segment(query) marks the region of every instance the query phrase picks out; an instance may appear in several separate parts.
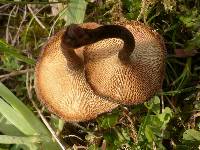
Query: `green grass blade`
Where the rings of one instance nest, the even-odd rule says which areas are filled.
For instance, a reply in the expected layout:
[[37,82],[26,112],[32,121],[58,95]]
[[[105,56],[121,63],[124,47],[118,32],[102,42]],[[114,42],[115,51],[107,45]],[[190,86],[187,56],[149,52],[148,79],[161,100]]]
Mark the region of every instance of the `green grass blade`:
[[15,111],[16,113],[20,113],[24,118],[30,125],[33,128],[38,132],[36,133],[43,134],[49,134],[49,132],[46,128],[34,114],[19,100],[11,91],[0,82],[0,96],[4,98],[4,99],[8,104],[12,106],[12,107]]
[[4,135],[0,135],[0,143],[3,144],[23,144],[28,145],[32,143],[40,143],[46,141],[44,142],[49,142],[51,141],[47,139],[49,138],[45,136],[12,136]]
[[[52,138],[50,133],[47,129],[40,121],[15,95],[6,87],[0,82],[0,97],[3,97],[1,98],[0,99],[0,113],[10,122],[14,125],[23,133],[27,135],[37,135],[44,136],[44,134],[46,138],[42,143],[41,141],[42,146],[44,149],[53,150],[59,150],[60,148],[56,142],[51,139]],[[31,150],[37,149],[37,146],[33,144],[29,144],[28,147],[30,147]],[[50,143],[49,141],[50,139]]]
[[25,135],[17,129],[13,124],[12,125],[10,121],[8,121],[0,112],[0,132],[7,135],[13,135],[18,136]]
[[66,9],[65,13],[61,14],[63,15],[66,22],[66,25],[73,24],[71,23],[75,23],[79,24],[83,22],[85,15],[86,8],[87,4],[87,2],[83,0],[71,0],[68,4],[66,8]]
[[35,137],[22,137],[24,136],[20,137],[16,136],[0,135],[0,144],[16,144],[14,145],[13,145],[11,150],[37,150],[41,149],[38,147],[42,147],[37,143],[31,143],[31,141],[34,141],[30,139]]
[[19,51],[14,48],[10,46],[2,40],[0,38],[0,52],[5,53],[3,54],[11,55],[15,57],[19,60],[28,64],[33,64],[31,65],[35,64],[35,61],[34,60],[22,55],[18,52]]
[[11,106],[2,99],[0,97],[0,110],[3,116],[4,116],[14,125],[22,132],[27,135],[31,135],[36,134],[36,133],[35,129],[31,127],[23,117],[23,116],[20,115],[20,113],[16,112]]

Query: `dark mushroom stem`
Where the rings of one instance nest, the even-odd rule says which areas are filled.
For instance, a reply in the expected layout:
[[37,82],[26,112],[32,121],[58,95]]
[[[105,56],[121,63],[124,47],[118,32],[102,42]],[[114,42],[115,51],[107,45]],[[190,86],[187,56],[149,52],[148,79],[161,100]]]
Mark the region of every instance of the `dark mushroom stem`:
[[126,28],[122,26],[118,25],[104,25],[94,29],[90,29],[82,28],[79,26],[75,24],[71,24],[73,25],[68,26],[65,33],[64,33],[61,44],[62,47],[66,47],[64,49],[66,50],[67,46],[69,48],[69,52],[67,52],[71,58],[69,59],[73,59],[77,63],[79,63],[80,60],[77,57],[72,49],[81,47],[86,45],[95,43],[104,39],[111,38],[119,38],[123,40],[124,42],[123,48],[120,50],[118,55],[119,59],[123,62],[125,62],[129,60],[129,57],[133,51],[135,47],[135,41],[133,36],[131,32]]

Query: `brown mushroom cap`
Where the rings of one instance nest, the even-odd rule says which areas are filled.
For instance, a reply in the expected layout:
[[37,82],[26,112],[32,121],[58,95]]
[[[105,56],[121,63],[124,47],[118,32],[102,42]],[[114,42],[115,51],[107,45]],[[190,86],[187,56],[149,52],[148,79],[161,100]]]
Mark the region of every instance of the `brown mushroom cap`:
[[[62,44],[61,40],[67,31],[63,30],[58,33],[49,40],[43,50],[36,66],[35,75],[35,82],[36,92],[39,98],[50,110],[66,120],[67,121],[83,121],[92,119],[102,113],[110,111],[118,106],[117,102],[124,104],[135,104],[144,102],[152,96],[161,88],[164,75],[164,64],[166,52],[163,40],[159,35],[148,27],[138,22],[127,22],[119,24],[130,31],[134,35],[135,43],[135,48],[128,60],[122,61],[123,57],[119,59],[119,53],[124,47],[125,42],[118,38],[108,38],[87,46],[76,49],[79,54],[74,53],[73,47],[68,47],[68,45]],[[92,23],[80,25],[84,29],[95,29],[99,27],[99,25]],[[84,43],[84,38],[88,40],[88,36],[81,33],[78,34],[83,37],[78,43],[79,47],[83,41]],[[81,54],[82,50],[84,50],[84,57],[85,69],[82,60],[77,56]],[[93,41],[98,40],[98,36],[92,36],[96,40],[90,39]],[[73,29],[69,35],[69,36],[73,36]],[[106,31],[106,35],[109,35],[110,31]],[[76,35],[75,42],[78,40]],[[74,32],[76,33],[80,31],[79,30]],[[86,76],[84,73],[85,70]]]
[[[41,53],[35,69],[35,86],[37,95],[40,100],[47,106],[49,110],[61,117],[67,121],[84,121],[96,118],[100,114],[110,111],[118,106],[118,104],[107,100],[109,99],[99,97],[97,94],[96,96],[87,82],[85,78],[84,69],[81,65],[74,69],[77,64],[75,58],[80,59],[77,56],[71,59],[67,56],[68,54],[64,52],[61,47],[61,40],[65,30],[62,30],[52,37],[47,43],[44,47]],[[83,25],[89,28],[95,25],[91,23]],[[68,51],[67,47],[64,51]],[[81,62],[79,59],[77,62]]]
[[[166,52],[163,40],[157,33],[148,27],[143,24],[138,22],[133,21],[131,22],[125,22],[120,24],[129,30],[133,34],[135,41],[135,48],[126,64],[122,63],[118,56],[119,51],[122,49],[125,42],[118,38],[109,38],[99,41],[98,41],[98,37],[96,37],[98,42],[91,44],[86,47],[84,51],[84,57],[86,77],[88,82],[94,91],[99,95],[103,96],[110,97],[116,101],[125,104],[134,104],[141,103],[149,99],[160,89],[161,89],[164,76],[164,71]],[[106,34],[113,31],[108,30]]]

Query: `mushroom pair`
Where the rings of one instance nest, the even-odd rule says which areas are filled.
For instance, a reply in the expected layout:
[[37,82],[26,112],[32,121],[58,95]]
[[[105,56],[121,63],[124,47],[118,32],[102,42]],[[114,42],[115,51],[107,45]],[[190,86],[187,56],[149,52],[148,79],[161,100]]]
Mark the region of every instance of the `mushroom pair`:
[[87,23],[80,25],[73,24],[62,30],[52,37],[43,48],[35,69],[35,85],[37,96],[49,109],[51,111],[67,121],[74,122],[84,121],[96,118],[100,114],[111,111],[119,105],[122,104],[128,105],[141,103],[149,99],[161,88],[164,75],[165,47],[162,39],[158,34],[148,27],[141,23],[132,21],[130,22],[124,22],[113,25],[101,25],[94,23]]

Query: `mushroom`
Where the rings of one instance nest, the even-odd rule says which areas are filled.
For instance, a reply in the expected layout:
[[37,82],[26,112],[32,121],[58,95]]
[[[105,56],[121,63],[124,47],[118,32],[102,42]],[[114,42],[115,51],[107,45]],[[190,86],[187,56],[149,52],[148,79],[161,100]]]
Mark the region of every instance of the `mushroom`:
[[[107,98],[103,98],[95,94],[86,80],[84,72],[84,67],[83,62],[79,56],[75,53],[74,49],[65,44],[63,45],[61,41],[68,41],[73,43],[70,38],[73,31],[70,26],[66,30],[62,30],[49,39],[46,44],[43,48],[39,58],[36,65],[35,72],[35,85],[36,93],[38,97],[47,107],[51,111],[65,120],[65,121],[74,122],[84,121],[96,118],[100,114],[110,111],[118,106],[118,104],[113,102]],[[97,24],[89,23],[81,26],[89,28],[95,26]],[[80,51],[82,49],[77,49]],[[82,34],[80,31],[80,35]]]
[[143,24],[135,21],[129,21],[111,25],[105,25],[90,29],[76,25],[72,25],[68,28],[72,29],[70,37],[75,42],[71,43],[64,39],[62,45],[71,45],[70,48],[78,48],[84,46],[84,59],[86,79],[97,96],[98,95],[109,98],[117,102],[128,105],[141,103],[151,98],[162,86],[164,75],[165,62],[166,52],[163,40],[159,34]]

